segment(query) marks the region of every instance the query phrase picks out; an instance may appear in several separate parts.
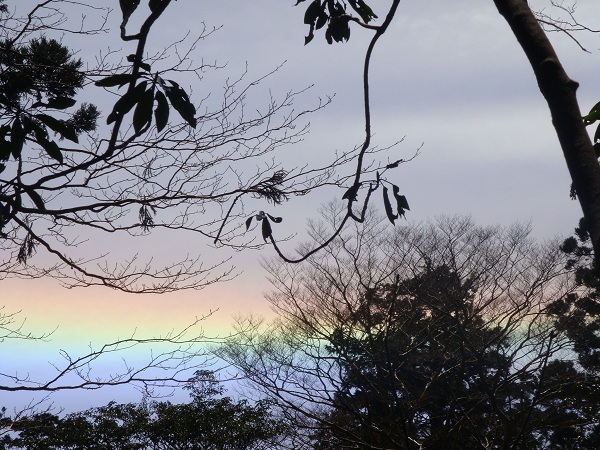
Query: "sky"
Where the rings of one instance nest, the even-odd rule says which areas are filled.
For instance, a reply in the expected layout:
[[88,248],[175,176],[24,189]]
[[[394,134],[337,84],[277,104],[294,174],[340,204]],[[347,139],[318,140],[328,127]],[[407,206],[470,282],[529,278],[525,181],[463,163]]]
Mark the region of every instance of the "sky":
[[[382,147],[403,139],[393,150],[396,157],[408,159],[419,148],[419,157],[395,170],[393,177],[410,202],[409,223],[416,223],[441,214],[470,214],[479,225],[508,225],[516,221],[531,223],[532,235],[540,239],[569,235],[581,215],[578,204],[569,199],[569,177],[546,106],[523,53],[491,1],[471,0],[403,0],[391,29],[382,38],[373,55],[371,82],[374,143]],[[361,83],[362,59],[371,32],[353,26],[350,42],[329,46],[320,33],[308,46],[303,45],[308,29],[303,23],[304,6],[292,7],[294,1],[269,0],[204,2],[196,0],[177,0],[159,22],[160,31],[150,42],[157,49],[201,28],[201,24],[223,27],[196,48],[197,60],[227,62],[227,66],[193,88],[196,93],[222,85],[223,78],[241,73],[248,63],[249,77],[265,74],[286,60],[285,66],[270,79],[265,89],[278,93],[314,85],[301,99],[299,107],[314,104],[319,97],[335,94],[334,103],[310,117],[311,133],[290,151],[291,160],[313,162],[321,156],[359,144],[363,138]],[[270,289],[258,259],[274,255],[268,247],[258,251],[246,251],[232,255],[239,274],[234,280],[200,290],[145,296],[125,294],[103,288],[65,290],[53,279],[2,281],[1,294],[5,312],[19,311],[27,329],[35,333],[54,332],[47,343],[4,342],[0,356],[3,367],[13,367],[21,372],[42,373],[59,360],[58,349],[76,353],[91,343],[95,345],[133,334],[150,336],[178,329],[213,311],[202,326],[207,336],[226,335],[231,328],[232,316],[239,314],[270,315],[263,293]],[[598,79],[600,36],[578,34],[590,53],[583,52],[562,34],[550,35],[568,74],[581,84],[578,96],[584,113],[600,99]],[[319,204],[341,195],[335,190],[311,197],[294,199],[273,211],[286,219],[281,231],[299,234],[289,249],[302,239],[303,221],[316,216]],[[70,42],[81,49],[79,56],[92,62],[101,49],[128,49],[118,41],[118,5],[117,1],[107,24],[111,33],[93,39]],[[127,241],[127,248],[135,252],[138,246],[153,246],[167,257],[191,246],[186,237],[172,236],[167,245],[151,234],[143,240]],[[108,402],[114,395],[108,392],[57,397],[53,400],[75,409]],[[595,0],[578,1],[578,14],[590,25],[600,25],[600,13]],[[192,248],[211,258],[222,257],[204,242],[194,242]],[[27,401],[28,397],[0,394],[0,405]],[[36,1],[7,2],[24,9]],[[108,235],[98,244],[111,246]],[[549,2],[539,1],[532,5],[544,7]]]

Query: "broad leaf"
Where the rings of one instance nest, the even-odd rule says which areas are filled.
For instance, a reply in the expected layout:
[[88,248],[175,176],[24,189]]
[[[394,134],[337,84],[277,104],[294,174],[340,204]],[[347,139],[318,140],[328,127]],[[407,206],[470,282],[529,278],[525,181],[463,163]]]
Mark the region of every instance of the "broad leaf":
[[391,223],[394,224],[396,219],[399,217],[394,213],[394,212],[392,208],[388,194],[388,190],[384,185],[383,190],[383,198],[386,214]]
[[72,98],[68,97],[57,97],[49,99],[47,103],[41,102],[37,102],[32,105],[32,108],[43,107],[62,110],[71,107],[76,104],[76,100]]
[[406,198],[404,195],[399,195],[399,187],[395,185],[393,185],[393,193],[396,200],[399,211],[401,209],[410,210],[410,208]]
[[304,20],[304,24],[310,25],[315,23],[322,11],[321,6],[320,0],[314,0],[307,9],[305,13]]
[[254,215],[246,219],[245,226],[246,224],[246,231],[248,231],[248,230],[251,225],[252,221],[254,217]]
[[356,200],[358,191],[360,187],[360,183],[354,185],[347,189],[347,190],[341,199],[345,199],[349,200],[354,201]]
[[305,40],[304,45],[306,45],[312,41],[314,37],[314,32],[312,24],[310,30],[309,35],[305,36]]
[[169,114],[169,108],[167,100],[163,92],[157,90],[155,97],[157,104],[156,108],[154,112],[156,127],[159,132],[163,130],[166,126],[168,122]]
[[283,219],[281,218],[283,217],[275,217],[269,214],[266,215],[275,223],[281,223]]
[[53,117],[45,114],[38,114],[33,116],[39,120],[51,129],[56,132],[60,134],[63,138],[68,139],[76,143],[78,142],[78,138],[73,128],[64,122]]
[[39,145],[41,145],[49,156],[57,161],[62,164],[63,162],[63,157],[59,147],[54,141],[49,141],[45,139],[45,137],[41,137],[37,139]]
[[136,133],[139,133],[143,128],[147,124],[151,122],[153,108],[154,94],[153,89],[147,89],[143,94],[139,100],[135,109],[133,117],[133,126]]
[[13,123],[11,131],[11,148],[12,154],[15,159],[19,159],[24,144],[25,138],[25,134],[22,127],[20,119],[17,117]]
[[590,111],[587,115],[583,117],[583,120],[586,126],[592,124],[596,121],[600,119],[600,102],[599,102],[593,106]]
[[114,122],[117,118],[120,113],[123,116],[129,112],[135,105],[140,99],[143,94],[146,90],[147,82],[142,80],[133,90],[129,91],[120,98],[115,104],[113,110],[107,118],[107,124]]
[[347,17],[331,17],[328,27],[325,34],[327,42],[332,45],[333,41],[337,42],[348,41],[350,37],[350,32],[349,21]]
[[328,16],[326,13],[322,12],[319,16],[315,25],[315,27],[317,30],[322,28],[327,22],[328,18]]
[[356,12],[360,15],[362,20],[366,23],[370,22],[373,18],[377,18],[377,17],[369,6],[362,0],[348,0],[349,3]]
[[132,74],[115,74],[102,79],[95,82],[95,85],[101,87],[112,87],[117,86],[121,87],[128,83],[132,80],[133,76]]
[[195,117],[196,111],[187,94],[176,82],[169,80],[169,82],[174,86],[165,88],[165,92],[171,104],[178,112],[185,121],[193,128],[197,126],[197,121]]
[[262,221],[262,235],[265,242],[267,241],[267,239],[272,237],[272,229],[269,220],[265,217]]
[[391,169],[396,168],[398,167],[400,163],[404,162],[403,158],[393,162],[387,165],[386,164],[386,169]]
[[36,191],[32,189],[29,189],[26,191],[29,196],[35,205],[40,211],[44,212],[46,211],[45,204],[42,198]]
[[3,136],[0,140],[0,161],[6,161],[9,159],[12,149],[12,145],[10,141],[7,141]]
[[8,134],[10,133],[11,129],[8,125],[4,125],[0,127],[0,160],[4,161],[8,160],[11,154],[12,150],[12,143],[6,139]]

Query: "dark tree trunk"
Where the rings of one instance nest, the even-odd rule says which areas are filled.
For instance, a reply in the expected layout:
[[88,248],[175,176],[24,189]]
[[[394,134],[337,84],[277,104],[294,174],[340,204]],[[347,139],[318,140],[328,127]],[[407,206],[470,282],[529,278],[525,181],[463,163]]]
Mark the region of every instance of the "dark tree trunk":
[[600,167],[590,138],[585,128],[576,95],[578,84],[568,77],[546,34],[535,17],[526,0],[494,0],[497,9],[508,23],[531,64],[541,92],[547,101],[555,128],[592,241],[596,262],[600,261]]

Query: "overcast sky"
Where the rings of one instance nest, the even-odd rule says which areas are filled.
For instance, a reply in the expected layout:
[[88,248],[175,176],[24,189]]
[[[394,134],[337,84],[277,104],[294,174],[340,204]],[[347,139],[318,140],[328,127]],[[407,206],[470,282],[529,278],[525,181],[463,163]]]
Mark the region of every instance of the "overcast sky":
[[[471,214],[478,224],[508,224],[517,221],[531,222],[533,235],[542,239],[570,233],[581,215],[578,204],[569,199],[570,180],[545,103],[538,90],[531,69],[505,22],[496,11],[491,0],[403,0],[392,28],[383,36],[373,56],[371,79],[374,145],[385,146],[404,138],[394,151],[398,158],[408,158],[420,147],[418,158],[396,170],[392,176],[410,202],[409,222],[418,222],[440,214]],[[311,117],[311,134],[292,150],[295,160],[315,158],[361,144],[363,136],[361,78],[364,50],[372,33],[354,26],[349,43],[328,46],[320,32],[308,46],[303,45],[308,29],[302,22],[305,6],[292,7],[294,0],[221,0],[215,1],[177,0],[160,20],[150,45],[158,48],[200,29],[201,24],[223,27],[197,47],[196,58],[227,63],[227,68],[208,77],[206,85],[191,86],[200,95],[226,77],[238,75],[248,62],[250,77],[262,75],[287,60],[283,68],[264,86],[279,94],[313,84],[298,106],[314,104],[318,97],[335,94],[334,104]],[[177,328],[212,309],[220,309],[205,327],[208,333],[226,330],[231,314],[268,311],[261,293],[269,288],[258,265],[259,252],[236,254],[234,262],[243,272],[236,280],[200,291],[146,297],[127,295],[104,289],[66,291],[51,280],[2,282],[7,310],[22,310],[33,330],[57,329],[53,342],[24,358],[23,347],[16,346],[8,350],[9,359],[30,365],[32,357],[42,362],[54,359],[53,347],[65,348],[128,334],[136,327],[143,333]],[[585,53],[562,35],[551,36],[570,76],[581,83],[579,98],[584,113],[600,99],[598,76],[600,37],[578,34],[591,53]],[[109,46],[130,53],[118,40],[119,3],[114,0],[109,34],[86,40],[64,41],[78,49],[80,57],[93,63],[96,52]],[[303,218],[314,217],[318,204],[340,194],[333,192],[290,202],[274,212],[290,219],[285,232],[301,232]],[[578,1],[580,19],[600,29],[600,11],[595,0]],[[168,245],[189,250],[189,242],[175,240]],[[22,9],[35,1],[8,1]],[[197,242],[198,251],[205,251],[205,243]],[[266,247],[259,255],[268,256],[272,252]],[[94,0],[94,4],[111,3],[107,0]]]

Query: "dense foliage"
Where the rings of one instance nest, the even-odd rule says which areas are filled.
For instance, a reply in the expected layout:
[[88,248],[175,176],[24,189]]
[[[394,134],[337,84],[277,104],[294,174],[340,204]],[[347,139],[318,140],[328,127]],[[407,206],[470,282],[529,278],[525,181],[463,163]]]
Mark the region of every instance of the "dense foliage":
[[[597,292],[583,281],[584,273],[591,277],[591,249],[576,251],[571,244],[569,255],[559,250],[560,243],[536,244],[529,238],[527,228],[516,226],[509,229],[477,227],[467,218],[443,218],[430,224],[385,230],[378,223],[339,238],[325,257],[315,258],[302,267],[288,268],[275,261],[267,264],[275,290],[269,297],[280,318],[267,326],[250,318],[240,323],[241,337],[234,337],[221,354],[244,372],[254,387],[287,411],[295,411],[306,448],[329,450],[345,448],[366,449],[593,449],[600,444],[600,373],[595,363],[600,335]],[[576,277],[572,270],[574,266],[580,267]]]
[[137,404],[133,403],[123,404],[111,402],[105,406],[70,414],[63,417],[50,413],[40,413],[13,421],[9,416],[0,418],[4,425],[10,423],[11,432],[0,438],[0,447],[4,450],[65,450],[69,449],[88,450],[166,450],[170,449],[193,450],[243,450],[273,448],[286,432],[287,428],[283,421],[275,417],[268,401],[260,401],[252,404],[244,400],[235,401],[223,394],[224,390],[209,372],[198,372],[193,382],[188,385],[191,399],[189,403],[176,404],[166,401],[146,401]]
[[[563,300],[549,305],[557,327],[537,343],[533,335],[517,359],[512,355],[511,344],[520,339],[518,330],[506,331],[501,324],[490,321],[474,307],[472,290],[477,289],[476,280],[463,280],[445,265],[426,270],[412,279],[385,286],[365,294],[363,307],[352,320],[366,325],[365,335],[345,336],[342,329],[334,331],[329,347],[334,355],[339,355],[343,372],[339,389],[335,394],[335,407],[324,418],[325,425],[317,435],[318,449],[338,449],[355,442],[370,443],[368,448],[403,449],[487,449],[491,448],[540,449],[591,449],[600,446],[600,377],[597,369],[586,364],[588,353],[594,347],[580,342],[584,334],[568,330],[569,340],[580,357],[577,363],[568,354],[560,354],[553,341],[568,322],[573,325],[573,318],[582,319],[581,314],[573,311],[568,318],[557,307]],[[541,363],[533,370],[524,370],[523,365],[541,358]],[[587,326],[587,341],[600,337]],[[547,349],[537,354],[536,346]]]

